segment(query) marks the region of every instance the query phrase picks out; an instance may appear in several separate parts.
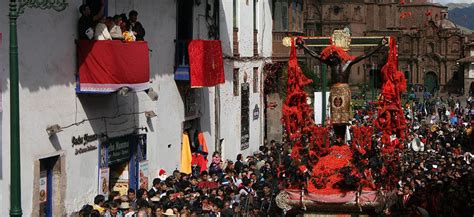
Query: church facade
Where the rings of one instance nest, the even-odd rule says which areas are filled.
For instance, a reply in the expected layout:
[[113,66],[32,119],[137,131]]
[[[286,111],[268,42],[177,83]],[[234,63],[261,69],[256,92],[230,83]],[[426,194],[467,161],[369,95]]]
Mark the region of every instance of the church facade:
[[[322,0],[305,0],[305,34],[309,36],[329,36],[334,30],[349,27],[353,36],[394,36],[398,39],[399,49],[399,69],[405,72],[409,84],[417,85],[427,91],[434,93],[438,91],[452,93],[467,93],[463,83],[464,77],[463,68],[456,62],[463,57],[462,47],[464,46],[465,32],[448,19],[447,7],[424,0],[409,0],[402,4],[398,1],[386,0],[350,0],[346,1]],[[351,76],[352,85],[374,81],[378,81],[380,86],[380,78],[377,78],[378,72],[386,61],[383,51],[354,67]],[[368,51],[372,48],[358,49],[351,50],[351,55],[356,56]]]

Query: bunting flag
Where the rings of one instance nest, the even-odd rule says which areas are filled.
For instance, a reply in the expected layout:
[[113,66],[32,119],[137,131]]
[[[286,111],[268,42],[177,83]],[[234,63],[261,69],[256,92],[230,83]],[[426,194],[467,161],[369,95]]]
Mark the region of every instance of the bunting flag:
[[187,174],[190,174],[192,171],[192,156],[190,144],[189,137],[187,133],[183,133],[182,137],[182,141],[181,160],[181,167],[180,172]]
[[224,83],[225,80],[222,49],[220,40],[192,40],[188,46],[190,69],[190,73],[191,87],[206,87],[213,86]]

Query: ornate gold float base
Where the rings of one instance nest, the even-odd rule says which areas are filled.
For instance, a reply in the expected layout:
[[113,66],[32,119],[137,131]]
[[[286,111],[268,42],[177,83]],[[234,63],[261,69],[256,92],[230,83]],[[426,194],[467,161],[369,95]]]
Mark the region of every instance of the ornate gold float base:
[[351,92],[349,86],[349,84],[345,83],[336,83],[331,87],[330,92],[331,117],[332,124],[339,125],[348,125],[351,118],[350,115],[350,108]]
[[[361,216],[368,213],[370,216],[381,215],[382,211],[392,205],[387,203],[388,199],[392,200],[397,198],[395,193],[381,194],[381,192],[368,191],[364,191],[359,194],[355,192],[350,192],[330,195],[326,195],[311,193],[305,193],[302,198],[300,190],[287,190],[282,191],[276,196],[275,201],[278,207],[282,209],[286,213],[294,213],[295,210],[298,213],[302,213],[306,216],[335,216],[334,213],[338,216],[352,216],[354,215]],[[340,215],[342,214],[350,214],[348,215]]]

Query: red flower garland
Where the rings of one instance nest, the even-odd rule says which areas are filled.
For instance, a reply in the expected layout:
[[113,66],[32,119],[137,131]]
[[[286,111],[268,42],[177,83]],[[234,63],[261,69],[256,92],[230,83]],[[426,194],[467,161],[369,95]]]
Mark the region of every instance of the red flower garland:
[[[390,37],[390,47],[388,60],[386,64],[382,69],[382,74],[383,84],[381,94],[378,103],[378,116],[374,123],[377,128],[382,131],[382,142],[381,153],[384,157],[384,165],[381,170],[381,174],[385,175],[390,167],[391,171],[390,177],[386,180],[385,187],[390,188],[396,180],[395,173],[398,169],[397,165],[398,157],[396,150],[403,149],[403,141],[405,140],[406,132],[406,123],[401,103],[401,93],[406,90],[406,80],[404,74],[398,70],[398,61],[395,37]],[[391,136],[396,135],[396,138],[392,141]]]

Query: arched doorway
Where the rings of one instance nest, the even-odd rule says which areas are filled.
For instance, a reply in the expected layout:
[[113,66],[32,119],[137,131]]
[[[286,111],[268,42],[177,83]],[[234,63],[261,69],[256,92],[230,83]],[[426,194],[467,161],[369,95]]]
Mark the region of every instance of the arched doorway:
[[438,77],[435,72],[431,71],[427,72],[429,73],[426,73],[424,81],[425,90],[433,94],[439,89]]

